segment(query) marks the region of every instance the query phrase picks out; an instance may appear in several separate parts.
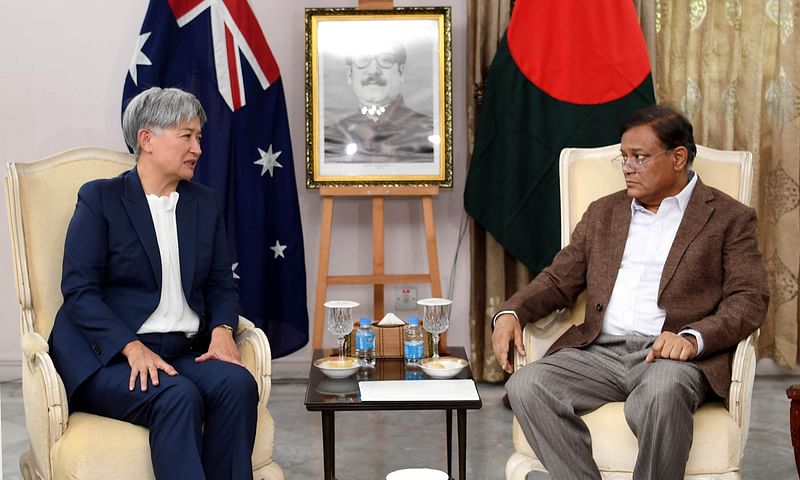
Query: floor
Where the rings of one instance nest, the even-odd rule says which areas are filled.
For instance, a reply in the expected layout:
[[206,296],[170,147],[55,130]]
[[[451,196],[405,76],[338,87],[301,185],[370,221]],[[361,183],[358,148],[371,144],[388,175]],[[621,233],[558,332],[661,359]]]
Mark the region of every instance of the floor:
[[[425,466],[445,469],[446,463],[444,421],[443,412],[356,412],[336,416],[337,455],[336,462],[339,480],[370,480],[383,479],[386,473],[402,467]],[[784,391],[789,384],[800,383],[800,376],[759,376],[756,380],[750,434],[743,462],[743,479],[797,480],[788,431],[788,400]],[[275,459],[283,468],[288,480],[322,479],[321,419],[319,414],[306,411],[304,407],[305,383],[303,378],[280,378],[276,371],[269,407],[277,423]],[[479,388],[484,408],[468,413],[468,433],[467,478],[481,480],[503,480],[505,459],[513,451],[510,432],[511,412],[502,406],[503,387],[480,383]],[[27,447],[20,383],[13,382],[0,384],[2,399],[2,480],[20,480],[17,463],[20,453]]]

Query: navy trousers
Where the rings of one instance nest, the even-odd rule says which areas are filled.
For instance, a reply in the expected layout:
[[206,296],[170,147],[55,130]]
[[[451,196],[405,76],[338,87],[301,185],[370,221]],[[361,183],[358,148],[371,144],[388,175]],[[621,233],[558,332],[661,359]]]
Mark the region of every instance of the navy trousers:
[[79,387],[71,401],[71,409],[127,421],[148,428],[152,460],[155,475],[158,480],[252,480],[253,476],[251,459],[256,430],[258,394],[256,381],[247,370],[231,363],[214,360],[198,363],[193,360],[200,354],[190,351],[192,341],[180,333],[138,335],[140,340],[177,370],[179,375],[172,377],[159,370],[159,386],[154,386],[149,381],[147,392],[142,392],[138,377],[134,391],[129,391],[130,366],[122,356],[100,370]]

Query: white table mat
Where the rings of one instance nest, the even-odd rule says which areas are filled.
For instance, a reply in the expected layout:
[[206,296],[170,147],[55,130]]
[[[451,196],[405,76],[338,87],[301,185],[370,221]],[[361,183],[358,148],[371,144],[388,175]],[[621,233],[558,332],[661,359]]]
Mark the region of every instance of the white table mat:
[[451,380],[413,380],[405,381],[401,380],[383,381],[363,381],[359,382],[361,401],[478,401],[479,397],[474,381],[469,379],[455,379]]

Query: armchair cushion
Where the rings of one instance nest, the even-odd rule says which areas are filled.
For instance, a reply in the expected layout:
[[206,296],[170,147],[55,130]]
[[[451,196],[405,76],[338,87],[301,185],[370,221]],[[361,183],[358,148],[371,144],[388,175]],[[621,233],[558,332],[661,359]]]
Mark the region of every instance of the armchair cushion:
[[113,478],[123,471],[126,478],[148,480],[155,479],[151,463],[147,429],[126,422],[81,412],[76,412],[69,416],[69,426],[59,441],[54,445],[51,455],[53,470],[53,478],[62,478],[88,480],[105,480]]
[[[741,430],[720,401],[703,405],[694,416],[694,439],[687,466],[687,474],[716,474],[739,470],[741,445]],[[624,417],[622,402],[613,402],[582,416],[594,438],[603,438],[602,442],[593,443],[593,456],[601,471],[632,472],[638,451],[637,442]],[[536,458],[523,433],[515,417],[512,431],[513,443],[517,452],[529,457]]]

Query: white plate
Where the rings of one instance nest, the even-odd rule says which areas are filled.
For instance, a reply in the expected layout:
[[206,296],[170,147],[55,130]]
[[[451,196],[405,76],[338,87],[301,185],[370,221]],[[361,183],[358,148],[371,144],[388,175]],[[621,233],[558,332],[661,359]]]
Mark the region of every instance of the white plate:
[[314,361],[314,365],[318,368],[327,376],[331,378],[347,378],[356,372],[359,368],[359,363],[357,359],[353,357],[343,357],[341,360],[338,356],[322,357]]
[[455,357],[440,357],[436,358],[428,358],[420,360],[419,365],[422,370],[430,377],[443,379],[453,377],[459,374],[468,363],[466,360]]
[[426,468],[410,468],[391,472],[386,476],[386,480],[446,480],[450,477],[443,471]]

